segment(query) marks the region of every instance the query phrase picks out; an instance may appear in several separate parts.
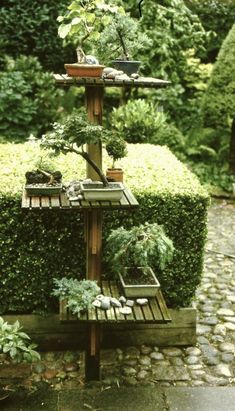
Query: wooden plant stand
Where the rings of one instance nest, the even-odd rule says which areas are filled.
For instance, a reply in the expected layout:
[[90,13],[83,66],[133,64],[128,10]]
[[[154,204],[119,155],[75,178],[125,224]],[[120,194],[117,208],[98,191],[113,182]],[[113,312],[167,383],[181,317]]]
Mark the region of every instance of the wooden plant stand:
[[[29,210],[75,210],[84,213],[85,219],[86,266],[86,278],[97,281],[105,294],[112,295],[118,297],[120,294],[117,283],[101,281],[102,224],[102,217],[103,211],[111,211],[115,209],[130,210],[138,206],[138,203],[133,195],[126,186],[123,195],[120,201],[76,201],[70,202],[64,192],[57,196],[50,197],[28,196],[26,192],[23,193],[22,202],[22,208]],[[85,360],[85,374],[86,380],[95,380],[100,379],[100,358],[101,324],[109,322],[117,323],[124,322],[128,323],[132,322],[145,323],[166,323],[172,321],[160,290],[156,297],[149,300],[148,305],[141,307],[135,306],[132,315],[126,316],[122,315],[119,310],[113,308],[105,312],[100,310],[92,310],[78,320],[87,324],[87,344]],[[151,78],[140,78],[136,80],[108,80],[89,78],[72,78],[65,75],[54,75],[56,81],[58,85],[65,86],[75,85],[80,86],[85,86],[85,100],[88,119],[93,123],[102,124],[102,116],[104,88],[108,86],[127,87],[147,87],[156,88],[168,86],[169,82]],[[86,146],[90,156],[96,163],[100,167],[102,167],[102,151],[101,144],[93,144]],[[60,319],[64,322],[79,321],[66,310],[64,302],[60,304]],[[88,164],[87,169],[87,177],[97,181],[100,178]]]

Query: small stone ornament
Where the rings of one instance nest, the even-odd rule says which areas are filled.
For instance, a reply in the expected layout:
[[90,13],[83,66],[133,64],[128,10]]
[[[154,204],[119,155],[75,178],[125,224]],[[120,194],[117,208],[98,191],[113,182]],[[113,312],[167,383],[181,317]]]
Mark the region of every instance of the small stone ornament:
[[119,301],[115,298],[111,297],[110,300],[110,302],[113,307],[117,307],[118,308],[122,306],[120,301]]
[[92,55],[86,55],[85,58],[86,63],[89,64],[94,65],[98,65],[99,63],[98,59],[94,56]]
[[148,299],[146,298],[140,298],[136,300],[136,303],[140,305],[146,305],[148,303]]
[[124,315],[128,315],[132,313],[132,309],[129,307],[125,306],[125,307],[120,308],[120,313],[122,313]]
[[96,296],[96,300],[102,301],[105,297],[103,294],[100,294]]
[[101,308],[105,310],[107,310],[111,308],[110,297],[104,297],[101,301]]
[[127,300],[126,299],[124,296],[120,296],[119,301],[123,304],[125,304]]
[[131,307],[135,306],[134,305],[134,301],[132,300],[127,300],[126,302],[126,306]]
[[96,300],[92,302],[92,306],[97,307],[95,308],[100,308],[101,306],[101,301],[100,301],[96,299]]

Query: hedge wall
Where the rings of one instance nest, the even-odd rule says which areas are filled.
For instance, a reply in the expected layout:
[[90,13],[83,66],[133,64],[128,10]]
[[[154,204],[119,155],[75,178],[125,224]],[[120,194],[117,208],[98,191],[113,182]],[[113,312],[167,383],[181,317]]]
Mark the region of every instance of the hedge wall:
[[[82,237],[83,227],[83,216],[74,212],[26,212],[21,210],[20,205],[21,192],[25,172],[30,169],[38,152],[37,146],[28,143],[15,145],[0,145],[0,158],[2,166],[0,172],[0,279],[2,286],[0,290],[0,312],[37,312],[54,309],[57,304],[50,295],[53,277],[60,277],[65,275],[82,276],[85,272],[85,257]],[[119,164],[124,167],[126,184],[132,189],[139,201],[140,207],[133,213],[116,211],[105,213],[104,224],[104,241],[111,228],[115,228],[119,225],[129,226],[147,221],[163,224],[168,235],[173,239],[176,249],[173,262],[158,277],[169,306],[187,306],[195,294],[195,290],[200,281],[203,261],[203,250],[206,234],[206,220],[208,196],[195,176],[173,156],[166,147],[147,145],[129,145],[128,157],[122,160]],[[65,180],[84,176],[85,165],[73,155],[59,156],[55,161],[56,165],[63,173]],[[104,166],[108,165],[107,157],[104,156]]]

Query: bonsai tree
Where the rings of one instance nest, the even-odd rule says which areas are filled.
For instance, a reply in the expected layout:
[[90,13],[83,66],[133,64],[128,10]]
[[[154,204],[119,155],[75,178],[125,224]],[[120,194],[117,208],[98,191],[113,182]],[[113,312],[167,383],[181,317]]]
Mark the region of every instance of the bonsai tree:
[[85,280],[69,279],[65,277],[61,279],[54,279],[55,288],[53,289],[52,294],[57,297],[61,300],[67,300],[67,306],[71,311],[75,315],[79,318],[82,312],[92,307],[92,303],[95,299],[98,294],[102,291],[95,281],[89,280]]
[[107,142],[106,146],[106,150],[108,154],[112,159],[112,167],[114,170],[116,161],[126,156],[127,154],[127,144],[124,139],[120,136],[117,137]]
[[108,27],[112,18],[113,14],[118,13],[123,16],[125,13],[123,8],[110,3],[108,0],[75,0],[68,6],[67,11],[64,16],[59,16],[57,20],[61,23],[58,30],[58,33],[61,38],[71,40],[77,49],[78,63],[86,63],[86,58],[85,53],[83,49],[89,40],[94,46],[98,41],[103,28],[107,26]]
[[61,172],[56,170],[54,165],[45,150],[41,150],[39,156],[35,159],[34,163],[33,170],[29,171],[27,171],[25,175],[27,184],[35,184],[39,183],[51,185],[55,185],[59,183],[61,183],[62,176]]
[[122,60],[131,60],[134,54],[139,51],[146,46],[150,44],[150,40],[147,35],[139,31],[139,26],[138,21],[134,19],[127,14],[123,15],[119,13],[115,13],[113,17],[108,26],[102,31],[99,39],[98,48],[98,52],[101,56],[104,61],[111,57],[112,59],[118,58]]
[[75,112],[68,116],[63,123],[53,123],[53,132],[50,132],[43,136],[41,146],[53,150],[55,154],[73,152],[83,157],[98,174],[105,187],[108,187],[108,180],[102,171],[90,157],[84,148],[86,144],[95,144],[99,141],[106,143],[116,138],[115,132],[110,131],[99,125],[95,125],[88,122],[85,112],[81,111],[79,113]]
[[138,226],[134,226],[128,230],[121,227],[112,231],[108,237],[105,252],[105,259],[110,265],[114,274],[120,274],[124,277],[126,277],[128,273],[127,267],[130,267],[134,269],[133,271],[135,276],[139,274],[138,266],[144,269],[152,265],[157,266],[161,270],[165,269],[166,264],[172,260],[173,256],[174,248],[172,240],[165,234],[163,227],[155,223],[152,224],[146,223]]

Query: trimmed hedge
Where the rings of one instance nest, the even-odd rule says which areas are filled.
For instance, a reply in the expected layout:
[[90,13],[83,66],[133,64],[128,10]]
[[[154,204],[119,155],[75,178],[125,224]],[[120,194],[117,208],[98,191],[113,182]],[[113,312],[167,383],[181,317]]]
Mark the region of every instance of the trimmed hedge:
[[[59,278],[65,275],[81,277],[85,275],[85,253],[83,241],[83,215],[75,212],[27,212],[21,210],[20,205],[21,192],[25,172],[31,168],[38,150],[34,144],[27,143],[15,145],[8,144],[0,146],[0,158],[2,166],[0,170],[0,255],[0,279],[2,286],[0,290],[0,312],[35,312],[54,309],[57,302],[50,296],[53,276]],[[104,242],[111,229],[122,225],[128,228],[133,224],[145,223],[145,221],[163,224],[167,234],[172,238],[176,249],[173,261],[158,277],[169,306],[187,306],[193,297],[201,277],[203,258],[203,250],[206,234],[206,220],[208,196],[195,176],[164,147],[140,144],[128,146],[129,151],[128,156],[118,163],[124,168],[126,184],[132,189],[139,201],[140,207],[132,213],[118,211],[104,213]],[[85,164],[73,154],[56,158],[54,163],[63,172],[64,180],[85,177]],[[105,154],[104,159],[104,168],[110,164]]]

